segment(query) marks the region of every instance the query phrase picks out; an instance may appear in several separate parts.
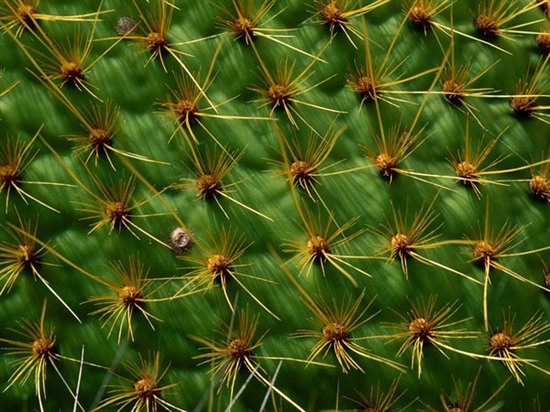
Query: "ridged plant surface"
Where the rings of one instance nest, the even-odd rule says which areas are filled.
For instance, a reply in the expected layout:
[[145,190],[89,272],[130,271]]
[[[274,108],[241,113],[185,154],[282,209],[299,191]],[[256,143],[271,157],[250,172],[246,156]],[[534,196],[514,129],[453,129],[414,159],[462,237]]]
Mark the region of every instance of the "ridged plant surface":
[[428,410],[432,411],[549,410],[550,338],[550,134],[548,62],[549,28],[543,5],[529,0],[306,1],[212,0],[42,1],[2,0],[0,47],[0,348],[1,410],[117,410]]

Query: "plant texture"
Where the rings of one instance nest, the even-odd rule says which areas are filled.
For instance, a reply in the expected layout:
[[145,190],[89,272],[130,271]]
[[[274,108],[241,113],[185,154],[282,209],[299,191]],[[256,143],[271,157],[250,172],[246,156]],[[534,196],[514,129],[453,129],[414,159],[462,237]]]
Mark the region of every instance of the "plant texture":
[[53,0],[0,0],[0,410],[42,411],[318,411],[483,411],[550,410],[550,347],[550,26],[547,1],[519,0]]

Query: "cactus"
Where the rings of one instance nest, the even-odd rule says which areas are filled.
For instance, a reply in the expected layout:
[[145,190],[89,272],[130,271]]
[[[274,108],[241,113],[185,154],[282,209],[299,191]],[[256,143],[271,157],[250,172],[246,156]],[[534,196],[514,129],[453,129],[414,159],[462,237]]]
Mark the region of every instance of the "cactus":
[[402,1],[292,0],[183,0],[77,1],[1,0],[0,119],[0,226],[0,375],[3,407],[12,410],[341,410],[390,411],[548,410],[550,403],[545,383],[550,372],[550,279],[550,170],[547,2],[526,0],[420,0]]

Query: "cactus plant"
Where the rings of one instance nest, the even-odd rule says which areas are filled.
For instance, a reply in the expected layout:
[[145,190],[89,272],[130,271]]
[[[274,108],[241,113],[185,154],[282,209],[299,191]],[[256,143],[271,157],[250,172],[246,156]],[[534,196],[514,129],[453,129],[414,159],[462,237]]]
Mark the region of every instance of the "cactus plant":
[[550,281],[550,152],[547,2],[526,0],[388,0],[366,1],[326,0],[183,0],[79,1],[2,0],[0,7],[0,179],[0,325],[2,406],[11,410],[379,410],[548,410],[550,402],[545,383],[550,372]]

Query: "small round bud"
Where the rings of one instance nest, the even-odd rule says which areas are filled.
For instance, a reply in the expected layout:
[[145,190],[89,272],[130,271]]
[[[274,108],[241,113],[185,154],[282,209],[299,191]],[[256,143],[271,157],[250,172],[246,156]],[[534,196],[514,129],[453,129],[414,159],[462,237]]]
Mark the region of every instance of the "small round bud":
[[178,227],[172,231],[170,235],[170,245],[173,250],[178,254],[182,253],[187,249],[191,247],[193,241],[190,235],[181,227]]

